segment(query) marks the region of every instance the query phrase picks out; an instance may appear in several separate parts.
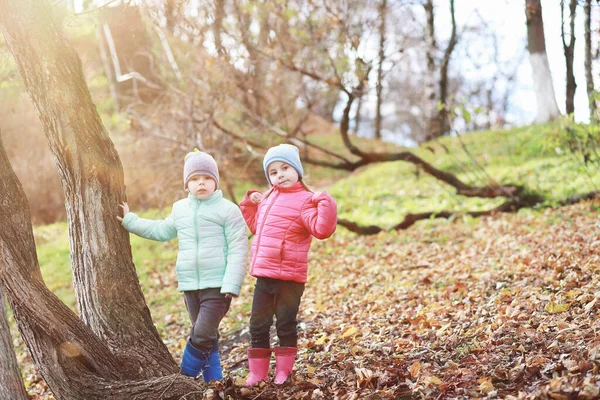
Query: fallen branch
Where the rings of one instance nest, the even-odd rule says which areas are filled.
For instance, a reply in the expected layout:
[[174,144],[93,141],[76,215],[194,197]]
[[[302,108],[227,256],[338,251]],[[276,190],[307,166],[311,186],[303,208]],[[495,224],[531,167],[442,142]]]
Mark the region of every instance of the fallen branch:
[[587,193],[574,195],[560,201],[559,203],[561,206],[570,205],[576,204],[582,201],[589,200],[597,198],[600,198],[600,191],[595,191]]
[[401,222],[388,229],[373,225],[367,226],[361,226],[354,222],[342,219],[338,219],[338,224],[355,233],[362,235],[372,235],[383,231],[404,230],[415,224],[417,221],[429,219],[442,218],[449,219],[452,217],[460,215],[468,215],[474,217],[478,217],[496,214],[506,212],[515,212],[522,208],[531,207],[543,201],[543,197],[536,194],[528,194],[514,201],[508,201],[492,209],[483,211],[473,211],[461,213],[446,210],[442,211],[418,213],[408,213]]

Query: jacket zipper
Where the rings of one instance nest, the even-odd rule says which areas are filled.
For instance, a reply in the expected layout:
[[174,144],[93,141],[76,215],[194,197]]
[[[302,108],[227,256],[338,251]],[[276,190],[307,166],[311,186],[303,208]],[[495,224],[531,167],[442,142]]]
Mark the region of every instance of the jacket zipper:
[[260,230],[260,234],[257,238],[256,249],[256,254],[252,262],[251,269],[250,267],[250,272],[252,272],[255,264],[260,244],[261,238],[262,238],[263,228],[267,218],[269,212],[271,207],[272,207],[280,193],[278,190],[275,194],[275,196],[269,205],[265,212],[261,225]]
[[200,288],[200,277],[198,260],[199,246],[198,223],[197,218],[198,220],[198,213],[199,209],[202,205],[202,203],[201,203],[197,205],[196,206],[194,214],[195,236],[196,240],[195,259],[195,265],[197,277],[197,283],[196,288]]

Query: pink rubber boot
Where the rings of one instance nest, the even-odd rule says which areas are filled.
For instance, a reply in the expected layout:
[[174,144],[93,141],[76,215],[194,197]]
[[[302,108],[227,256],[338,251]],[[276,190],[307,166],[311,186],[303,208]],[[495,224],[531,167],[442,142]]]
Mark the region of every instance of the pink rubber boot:
[[246,381],[246,386],[252,386],[258,382],[268,380],[269,365],[271,354],[271,349],[261,348],[249,348],[247,351],[248,356],[249,370],[250,372]]
[[297,351],[297,347],[275,347],[276,365],[276,376],[274,382],[277,384],[283,384],[287,379],[292,371]]

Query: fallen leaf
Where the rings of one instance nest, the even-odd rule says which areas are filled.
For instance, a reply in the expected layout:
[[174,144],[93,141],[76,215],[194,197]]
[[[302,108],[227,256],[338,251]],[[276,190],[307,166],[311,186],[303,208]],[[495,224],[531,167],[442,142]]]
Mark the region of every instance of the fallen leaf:
[[558,303],[548,302],[545,307],[546,312],[550,313],[551,314],[564,312],[568,310],[569,310],[570,304],[566,303]]
[[356,327],[352,326],[343,333],[342,337],[345,338],[346,338],[355,334],[359,331],[358,330]]
[[413,377],[417,377],[419,376],[421,367],[421,363],[417,361],[410,366],[409,371],[411,376]]

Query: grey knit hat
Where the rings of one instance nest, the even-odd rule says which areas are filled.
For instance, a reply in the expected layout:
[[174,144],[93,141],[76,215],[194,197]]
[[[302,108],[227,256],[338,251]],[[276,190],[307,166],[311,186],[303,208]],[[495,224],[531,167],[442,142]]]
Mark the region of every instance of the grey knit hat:
[[202,152],[196,149],[192,152],[188,153],[185,157],[185,161],[183,174],[184,190],[186,189],[189,179],[195,175],[206,175],[213,179],[216,183],[216,189],[219,185],[219,171],[216,162],[212,156],[207,153]]
[[299,155],[299,150],[296,146],[289,144],[282,144],[270,148],[267,152],[263,160],[263,166],[267,180],[271,184],[268,173],[268,166],[273,162],[278,161],[286,163],[293,167],[298,173],[301,179],[303,176],[303,169]]

